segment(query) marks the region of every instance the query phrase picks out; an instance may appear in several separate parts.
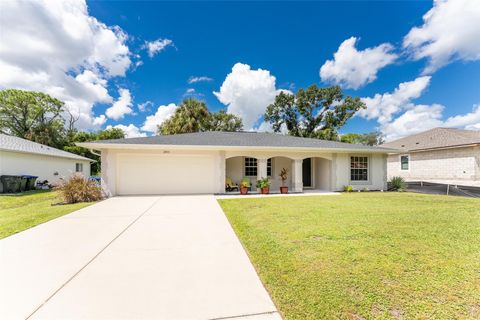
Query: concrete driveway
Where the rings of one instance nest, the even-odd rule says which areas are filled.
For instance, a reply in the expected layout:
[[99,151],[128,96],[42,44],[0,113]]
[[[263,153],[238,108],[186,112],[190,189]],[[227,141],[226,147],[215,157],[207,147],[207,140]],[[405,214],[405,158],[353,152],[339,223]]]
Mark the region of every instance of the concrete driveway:
[[120,197],[112,198],[12,236],[0,241],[0,319],[210,319],[281,319],[242,247],[213,196],[200,195],[196,196],[170,196]]

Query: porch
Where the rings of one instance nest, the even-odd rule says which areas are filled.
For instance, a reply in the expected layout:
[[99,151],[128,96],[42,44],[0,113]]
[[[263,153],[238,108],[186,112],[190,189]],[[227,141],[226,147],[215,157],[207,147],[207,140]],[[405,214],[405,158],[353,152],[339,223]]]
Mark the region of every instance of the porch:
[[[288,187],[289,193],[301,193],[308,192],[321,193],[330,192],[332,189],[331,181],[332,163],[332,157],[328,154],[324,154],[312,156],[304,155],[268,155],[247,154],[243,155],[226,155],[225,166],[225,178],[231,180],[233,184],[239,186],[242,179],[247,179],[250,183],[249,194],[256,194],[260,192],[256,187],[257,180],[267,177],[271,183],[270,190],[270,194],[280,194],[280,188],[282,185],[280,174],[283,168],[287,170],[287,178],[283,185]],[[234,195],[239,193],[238,190],[224,190],[225,194]]]

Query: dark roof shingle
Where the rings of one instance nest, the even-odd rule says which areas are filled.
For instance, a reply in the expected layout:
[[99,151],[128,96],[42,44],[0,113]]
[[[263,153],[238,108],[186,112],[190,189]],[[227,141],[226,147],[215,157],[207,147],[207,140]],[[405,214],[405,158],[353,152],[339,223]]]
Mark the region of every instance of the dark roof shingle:
[[315,148],[360,150],[382,150],[389,151],[384,148],[353,144],[309,138],[303,138],[271,133],[247,132],[224,132],[213,131],[209,132],[188,133],[172,135],[161,135],[149,137],[144,137],[120,139],[95,141],[90,144],[132,144],[155,145],[174,145],[197,146],[217,146],[240,147],[276,147],[309,148]]
[[476,144],[480,144],[480,131],[467,130],[448,128],[435,128],[430,130],[406,137],[390,142],[384,144],[383,146],[404,151],[411,151],[459,146]]
[[79,155],[68,152],[45,145],[17,137],[4,134],[0,134],[0,150],[11,151],[16,152],[29,153],[43,155],[66,158],[79,160],[83,160],[94,161]]

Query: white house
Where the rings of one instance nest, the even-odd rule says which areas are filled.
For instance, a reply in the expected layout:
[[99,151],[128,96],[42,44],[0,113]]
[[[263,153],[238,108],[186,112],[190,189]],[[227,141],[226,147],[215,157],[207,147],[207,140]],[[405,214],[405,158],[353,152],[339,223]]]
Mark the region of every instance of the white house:
[[75,173],[81,173],[87,177],[90,175],[90,164],[92,160],[81,156],[51,147],[20,138],[3,134],[0,134],[0,175],[29,175],[38,176],[38,180],[47,180],[51,183],[55,183],[61,178],[66,178]]
[[400,150],[388,156],[388,177],[399,176],[404,178],[408,181],[419,181],[453,183],[464,185],[480,186],[480,131],[465,130],[448,128],[436,128],[427,131],[384,144],[383,146]]
[[102,164],[102,175],[104,186],[113,195],[162,194],[199,193],[225,193],[225,181],[227,177],[238,183],[244,176],[251,180],[254,187],[257,179],[268,177],[272,183],[271,191],[277,190],[281,184],[279,174],[283,167],[289,171],[287,183],[291,192],[301,192],[305,189],[342,190],[345,185],[353,185],[355,189],[386,190],[387,172],[386,165],[387,153],[393,151],[385,148],[351,144],[307,138],[301,138],[270,133],[240,132],[202,132],[196,133],[88,142],[77,145],[101,152]]

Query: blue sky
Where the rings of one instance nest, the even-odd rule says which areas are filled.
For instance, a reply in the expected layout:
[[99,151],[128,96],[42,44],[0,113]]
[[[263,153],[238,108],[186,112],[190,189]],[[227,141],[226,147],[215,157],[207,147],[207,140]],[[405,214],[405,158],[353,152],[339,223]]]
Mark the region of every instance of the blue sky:
[[[65,10],[85,17],[85,24],[92,24],[90,18],[95,19],[95,27],[115,38],[102,47],[94,30],[90,39],[82,34],[80,41],[96,41],[89,52],[77,59],[88,62],[66,64],[62,69],[87,88],[72,89],[58,76],[59,84],[52,88],[45,85],[47,91],[59,95],[83,112],[79,125],[89,130],[121,125],[128,126],[131,135],[150,135],[152,126],[165,119],[185,97],[193,96],[206,101],[211,111],[226,108],[230,112],[248,116],[247,129],[266,129],[258,116],[281,88],[292,91],[314,83],[323,86],[340,83],[346,94],[367,98],[368,111],[350,120],[341,132],[365,132],[380,130],[391,139],[439,125],[475,129],[480,129],[480,75],[480,26],[479,5],[473,0],[458,0],[456,5],[444,0],[435,2],[427,1],[286,2],[196,2],[78,1],[72,11],[68,4],[56,9],[46,1],[42,10],[35,9],[38,20],[24,21],[31,24],[40,23],[45,31],[52,30],[69,23],[56,16]],[[16,79],[3,79],[0,75],[0,86],[41,89],[40,85]],[[26,69],[25,63],[16,61],[9,55],[0,53],[0,63]],[[320,69],[329,59],[333,64],[321,78]],[[83,101],[80,93],[93,87],[91,97]],[[190,77],[208,77],[208,81],[188,83]],[[8,19],[2,18],[2,27],[15,28]],[[158,51],[149,53],[148,44],[157,46]],[[66,57],[78,54],[78,50],[65,52]],[[55,73],[53,63],[45,73]],[[144,125],[150,115],[150,130]],[[239,63],[241,67],[233,73],[232,68]],[[137,105],[148,102],[146,110]],[[412,33],[413,28],[421,28],[420,33]],[[423,19],[430,9],[432,17]],[[394,93],[396,89],[403,86],[405,90]],[[439,22],[438,17],[451,14]],[[114,66],[124,72],[113,72]],[[338,48],[346,41],[345,50]],[[21,43],[12,43],[23,50]],[[26,30],[14,30],[17,35]],[[38,74],[37,68],[28,72]],[[453,37],[459,40],[452,41],[446,38]],[[57,90],[64,85],[67,90]],[[421,44],[418,39],[427,39]],[[340,57],[334,59],[336,51]],[[20,8],[6,8],[13,11]],[[26,57],[35,60],[36,56]]]

